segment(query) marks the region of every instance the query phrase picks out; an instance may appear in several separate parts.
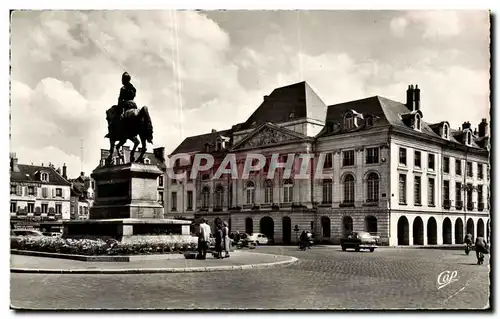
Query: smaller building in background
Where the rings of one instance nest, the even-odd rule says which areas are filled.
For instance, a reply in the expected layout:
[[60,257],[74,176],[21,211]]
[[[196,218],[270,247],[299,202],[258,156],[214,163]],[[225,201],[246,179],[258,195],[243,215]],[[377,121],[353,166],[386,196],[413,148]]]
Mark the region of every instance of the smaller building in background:
[[94,200],[94,182],[90,177],[86,176],[84,172],[81,172],[79,177],[69,180],[71,183],[71,207],[70,209],[71,219],[80,220],[84,220],[89,219],[89,212]]
[[11,225],[20,225],[35,226],[41,222],[48,221],[66,220],[70,219],[70,192],[71,184],[66,178],[66,165],[63,166],[63,170],[57,169],[50,163],[46,166],[18,164],[18,160],[15,153],[10,153],[10,209]]

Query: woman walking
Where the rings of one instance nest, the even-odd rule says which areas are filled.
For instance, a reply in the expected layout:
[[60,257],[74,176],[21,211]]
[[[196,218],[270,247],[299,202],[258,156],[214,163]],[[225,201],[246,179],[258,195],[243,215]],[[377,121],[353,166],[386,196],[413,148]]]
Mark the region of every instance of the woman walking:
[[226,255],[223,257],[227,258],[231,256],[229,254],[230,250],[230,246],[231,240],[229,236],[229,232],[228,223],[224,221],[223,226],[222,233],[223,237],[223,241],[224,247],[223,247],[225,254]]
[[219,223],[216,225],[215,234],[215,247],[216,253],[215,258],[219,259],[223,258],[222,255],[223,236],[222,233],[222,225],[223,224]]

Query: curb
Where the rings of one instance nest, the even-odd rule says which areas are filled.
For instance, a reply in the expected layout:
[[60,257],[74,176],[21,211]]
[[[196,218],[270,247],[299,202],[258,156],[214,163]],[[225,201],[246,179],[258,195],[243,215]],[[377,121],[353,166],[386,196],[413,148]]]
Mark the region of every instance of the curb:
[[292,264],[298,261],[298,259],[294,257],[289,257],[289,260],[268,263],[244,265],[224,266],[195,267],[185,268],[148,268],[126,269],[40,269],[18,268],[11,268],[9,272],[13,273],[51,274],[143,274],[166,273],[178,273],[201,272],[223,271],[257,269],[262,269],[278,267]]
[[19,255],[52,258],[74,260],[90,262],[125,262],[136,261],[159,260],[184,259],[184,253],[169,253],[165,254],[145,255],[116,256],[105,256],[107,255],[99,256],[75,255],[71,254],[55,253],[44,252],[23,250],[11,249],[10,253],[15,255]]
[[[430,245],[428,246],[378,246],[377,249],[383,248],[382,249],[388,248],[391,249],[420,249],[441,250],[464,250],[464,246],[461,244],[457,244],[459,245],[447,246]],[[340,250],[341,246],[339,245],[316,245],[316,247],[333,248],[339,248]]]

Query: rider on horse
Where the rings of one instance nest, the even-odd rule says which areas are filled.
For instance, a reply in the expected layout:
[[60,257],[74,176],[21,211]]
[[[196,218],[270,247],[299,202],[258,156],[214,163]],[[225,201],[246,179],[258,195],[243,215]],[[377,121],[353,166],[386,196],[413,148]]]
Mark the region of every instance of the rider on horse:
[[131,109],[137,110],[137,106],[134,100],[136,94],[136,90],[130,81],[131,81],[131,77],[126,71],[122,76],[122,82],[123,86],[120,90],[120,93],[118,99],[118,103],[117,107],[119,108],[120,112],[119,111],[120,116],[114,119],[113,123],[108,125],[108,134],[104,137],[109,137],[113,130],[113,129],[119,121],[123,119],[125,112]]

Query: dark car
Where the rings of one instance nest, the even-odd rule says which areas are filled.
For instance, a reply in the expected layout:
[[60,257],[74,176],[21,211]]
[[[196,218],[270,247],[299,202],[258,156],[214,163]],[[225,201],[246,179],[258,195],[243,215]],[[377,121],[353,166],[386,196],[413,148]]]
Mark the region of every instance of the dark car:
[[341,246],[343,251],[346,251],[347,248],[354,249],[355,251],[359,251],[362,249],[367,249],[373,252],[377,247],[377,243],[376,238],[369,233],[362,231],[357,232],[353,232],[348,234],[343,238],[341,240]]

